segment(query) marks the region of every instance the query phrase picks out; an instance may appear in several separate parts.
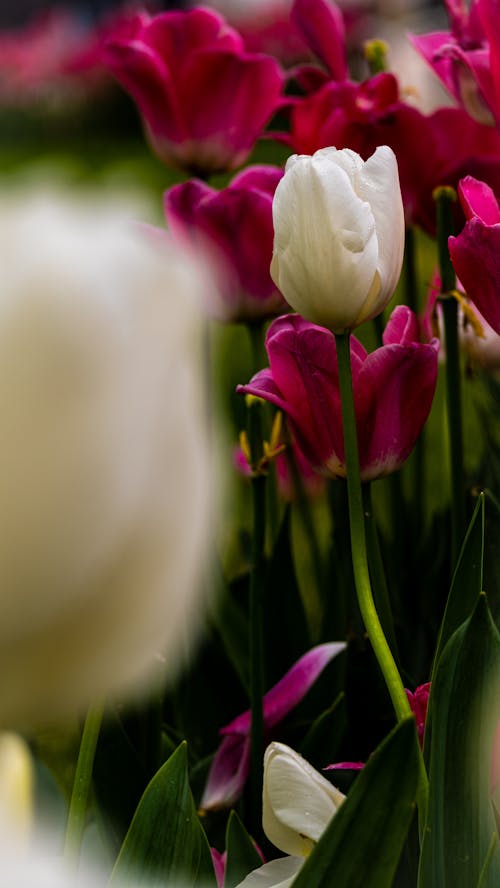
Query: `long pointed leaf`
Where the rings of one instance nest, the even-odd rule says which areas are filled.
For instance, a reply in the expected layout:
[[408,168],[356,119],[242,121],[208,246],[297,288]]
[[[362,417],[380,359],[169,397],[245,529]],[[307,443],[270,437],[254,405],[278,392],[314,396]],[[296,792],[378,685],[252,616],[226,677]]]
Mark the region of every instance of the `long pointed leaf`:
[[418,751],[414,719],[407,719],[395,728],[373,755],[355,782],[349,794],[294,881],[293,888],[358,888],[387,888],[391,885],[414,811],[418,779]]
[[170,880],[175,885],[177,879],[193,886],[215,886],[215,877],[208,844],[205,834],[198,818],[188,782],[186,742],[183,742],[149,783],[141,799],[123,844],[111,876],[110,885],[131,883],[136,887],[155,884],[168,885]]
[[494,888],[500,884],[500,855],[495,853],[485,872],[484,867],[491,841],[496,828],[490,797],[490,769],[494,733],[500,713],[500,637],[491,617],[485,595],[482,594],[471,617],[454,634],[446,646],[438,664],[432,692],[432,721],[430,741],[430,791],[428,813],[424,834],[418,888],[455,888],[460,885],[475,888],[483,871],[483,887]]

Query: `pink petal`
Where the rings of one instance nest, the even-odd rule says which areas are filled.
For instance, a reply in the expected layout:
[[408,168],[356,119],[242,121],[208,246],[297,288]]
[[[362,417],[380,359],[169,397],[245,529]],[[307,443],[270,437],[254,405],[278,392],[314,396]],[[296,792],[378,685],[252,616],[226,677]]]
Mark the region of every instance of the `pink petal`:
[[348,75],[345,56],[345,31],[342,13],[337,5],[331,0],[294,0],[291,12],[291,18],[303,36],[306,42],[313,52],[326,66],[334,79],[341,81],[347,79]]
[[428,416],[432,404],[437,378],[438,340],[428,344],[400,345],[386,345],[369,355],[362,367],[355,390],[355,398],[361,473],[364,480],[380,477],[393,471],[403,463],[409,455]]
[[236,733],[232,733],[223,738],[212,762],[200,805],[200,810],[213,810],[233,805],[241,795],[249,773],[250,765],[250,742],[248,736]]
[[264,164],[260,165],[250,165],[233,177],[229,185],[230,188],[247,188],[256,189],[264,192],[273,197],[277,186],[284,174],[284,169],[275,166]]
[[[343,641],[336,643],[328,643],[317,646],[302,656],[285,675],[263,698],[264,728],[269,731],[281,721],[303,698],[315,682],[327,664],[347,647]],[[250,710],[248,710],[222,729],[221,733],[247,736],[250,730],[251,718]]]
[[345,762],[335,763],[324,767],[323,770],[327,771],[330,770],[360,770],[364,768],[365,763],[361,762],[351,762],[347,761]]
[[384,345],[397,344],[409,344],[419,341],[419,329],[418,320],[415,314],[406,306],[401,305],[396,307],[392,313],[383,333],[383,341]]
[[450,237],[448,243],[451,259],[456,273],[469,297],[495,332],[500,334],[500,224],[486,225],[477,216],[467,222],[461,234],[456,237]]
[[227,856],[226,852],[222,853],[213,847],[210,847],[210,851],[214,868],[218,888],[224,888],[224,883]]
[[490,225],[500,222],[500,208],[496,197],[491,187],[484,182],[478,180],[471,176],[467,176],[460,180],[458,187],[458,191],[461,203],[463,209],[467,220],[471,219],[474,216],[478,216],[485,224]]
[[185,236],[191,229],[196,227],[199,207],[203,200],[216,193],[214,189],[198,179],[192,179],[186,182],[173,186],[164,193],[163,200],[164,210],[169,228],[177,235]]

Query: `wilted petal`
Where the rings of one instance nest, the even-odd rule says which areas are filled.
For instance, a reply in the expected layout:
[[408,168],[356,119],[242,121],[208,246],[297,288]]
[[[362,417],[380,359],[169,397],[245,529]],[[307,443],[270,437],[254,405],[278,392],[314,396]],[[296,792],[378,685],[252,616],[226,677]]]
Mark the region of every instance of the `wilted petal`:
[[342,793],[333,786],[304,759],[289,747],[279,743],[273,743],[267,748],[264,759],[263,820],[263,828],[267,838],[283,852],[303,857],[307,856],[319,839],[345,797]]

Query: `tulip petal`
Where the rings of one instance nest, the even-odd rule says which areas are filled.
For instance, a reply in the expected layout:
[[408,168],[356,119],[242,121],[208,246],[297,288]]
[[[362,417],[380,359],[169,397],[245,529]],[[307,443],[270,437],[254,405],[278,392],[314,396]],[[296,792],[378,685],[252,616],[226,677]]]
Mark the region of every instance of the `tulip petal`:
[[477,216],[468,221],[460,235],[449,238],[448,245],[453,266],[467,294],[496,333],[500,333],[500,224],[486,225]]
[[296,875],[303,864],[304,861],[302,857],[289,856],[268,862],[248,875],[236,888],[290,888]]
[[272,197],[280,180],[282,179],[284,172],[280,167],[266,164],[255,164],[247,167],[233,177],[229,185],[230,188],[250,188],[265,192]]
[[306,42],[315,55],[325,64],[334,79],[341,81],[347,80],[348,74],[345,56],[345,31],[342,13],[336,4],[327,0],[295,0],[291,12],[291,19],[302,34]]
[[411,451],[430,411],[437,378],[437,359],[438,343],[436,339],[431,344],[416,344],[412,346],[388,345],[378,349],[368,356],[361,369],[355,391],[355,401],[359,441],[361,474],[364,481],[380,477],[393,471],[403,463]]
[[319,839],[345,797],[304,759],[298,753],[281,743],[273,743],[267,748],[264,759],[263,820],[263,828],[267,838],[283,852],[305,857],[310,852]]
[[416,315],[407,306],[399,305],[394,310],[391,315],[383,333],[383,344],[388,345],[393,344],[408,345],[419,342],[419,325]]
[[231,733],[224,737],[217,751],[213,760],[200,804],[200,809],[204,811],[212,810],[233,805],[241,795],[249,773],[250,765],[250,743],[248,737],[241,734]]
[[[397,160],[393,151],[387,146],[380,146],[366,162],[360,172],[357,185],[359,196],[369,203],[374,217],[378,243],[378,261],[377,266],[381,281],[381,291],[377,298],[377,302],[381,301],[385,305],[395,291],[400,276],[403,258],[405,234],[404,211],[399,181]],[[372,307],[368,302],[363,308],[361,319],[368,320],[371,316]]]
[[491,187],[484,182],[478,180],[471,176],[466,176],[459,182],[458,189],[461,204],[467,220],[469,220],[475,216],[479,217],[486,225],[492,225],[500,222],[500,208],[496,197]]
[[[263,699],[263,712],[265,729],[269,730],[281,722],[290,711],[297,706],[315,682],[328,663],[346,648],[346,643],[342,642],[320,644],[313,648],[300,658],[277,684],[267,692]],[[246,735],[250,731],[251,715],[249,709],[220,731],[225,734],[237,733]]]

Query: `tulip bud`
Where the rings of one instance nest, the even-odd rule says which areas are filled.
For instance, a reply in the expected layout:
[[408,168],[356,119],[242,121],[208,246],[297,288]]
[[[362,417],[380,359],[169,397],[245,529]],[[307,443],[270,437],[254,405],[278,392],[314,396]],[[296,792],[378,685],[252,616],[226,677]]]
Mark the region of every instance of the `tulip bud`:
[[281,743],[273,742],[267,748],[264,759],[263,816],[263,829],[269,840],[278,848],[286,853],[300,857],[306,857],[319,839],[345,797],[342,793],[331,784],[304,759],[291,748]]
[[404,214],[395,154],[388,146],[382,146],[365,162],[354,152],[348,149],[338,150],[332,147],[319,150],[313,155],[293,155],[287,162],[284,176],[277,187],[273,203],[274,243],[271,276],[289,304],[306,319],[337,332],[353,328],[381,313],[394,293],[401,270],[404,248]]

